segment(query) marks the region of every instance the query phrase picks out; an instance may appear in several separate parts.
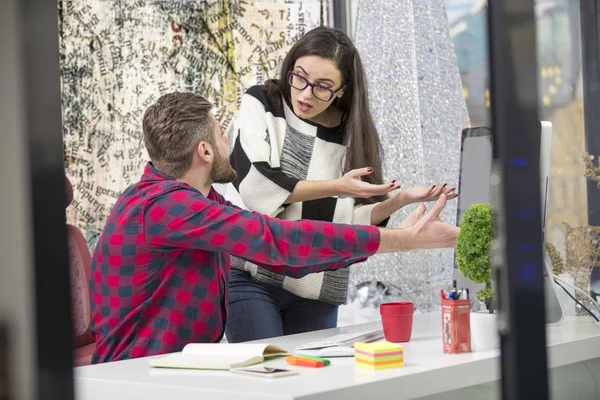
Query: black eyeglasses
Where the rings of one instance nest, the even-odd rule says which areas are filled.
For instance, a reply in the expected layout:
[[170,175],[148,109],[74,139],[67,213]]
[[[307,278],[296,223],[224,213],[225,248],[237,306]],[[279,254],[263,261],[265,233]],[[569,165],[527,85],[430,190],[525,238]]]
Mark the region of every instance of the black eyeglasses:
[[316,99],[326,102],[329,101],[338,92],[345,86],[343,85],[338,89],[334,91],[334,90],[321,86],[317,84],[310,83],[307,79],[293,72],[289,71],[288,74],[288,83],[294,88],[298,90],[304,90],[307,86],[311,86],[312,93]]

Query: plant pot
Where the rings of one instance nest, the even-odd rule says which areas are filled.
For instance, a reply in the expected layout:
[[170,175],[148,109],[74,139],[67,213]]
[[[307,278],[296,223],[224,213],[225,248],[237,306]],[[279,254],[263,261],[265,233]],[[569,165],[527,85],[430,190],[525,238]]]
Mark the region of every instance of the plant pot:
[[499,334],[497,328],[497,314],[491,314],[487,311],[473,312],[470,314],[471,344],[473,351],[482,351],[496,349],[500,347]]

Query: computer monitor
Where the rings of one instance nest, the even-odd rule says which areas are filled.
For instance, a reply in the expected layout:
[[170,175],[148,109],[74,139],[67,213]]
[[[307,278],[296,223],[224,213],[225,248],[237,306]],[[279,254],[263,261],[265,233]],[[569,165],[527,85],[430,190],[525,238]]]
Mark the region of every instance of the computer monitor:
[[542,241],[545,245],[546,239],[547,218],[548,206],[548,201],[550,178],[550,173],[552,158],[552,123],[547,121],[542,121],[541,124],[540,160],[540,172],[541,194],[542,228]]
[[[474,204],[490,202],[490,184],[492,168],[493,150],[492,130],[487,127],[465,128],[462,133],[459,185],[459,194],[457,208],[457,223],[459,226],[465,212]],[[552,153],[552,123],[542,120],[541,125],[540,158],[540,193],[542,216],[542,236],[543,240],[541,244],[545,257],[545,287],[547,323],[558,323],[562,318],[562,310],[556,294],[557,286],[552,278],[551,269],[546,257],[545,244],[550,176]],[[468,287],[473,294],[484,286],[473,283],[461,275],[456,269],[454,274],[458,284],[463,287]]]

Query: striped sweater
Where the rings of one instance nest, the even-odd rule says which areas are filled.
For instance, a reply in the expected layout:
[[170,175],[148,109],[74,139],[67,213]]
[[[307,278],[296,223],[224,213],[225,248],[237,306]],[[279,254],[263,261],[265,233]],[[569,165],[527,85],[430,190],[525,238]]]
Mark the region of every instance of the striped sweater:
[[[225,188],[225,195],[229,201],[241,207],[287,220],[307,219],[366,225],[370,223],[371,211],[375,205],[356,205],[352,197],[332,197],[283,205],[300,180],[333,180],[343,176],[346,147],[343,143],[344,125],[328,128],[296,116],[288,100],[279,95],[275,96],[268,94],[262,85],[252,87],[243,95],[239,112],[231,127],[230,135],[234,146],[229,160],[238,173],[238,180]],[[248,270],[255,280],[279,286],[303,298],[319,300],[334,304],[346,303],[350,269],[345,268],[337,270],[311,274],[298,279],[272,273],[250,262],[231,257],[231,267]]]

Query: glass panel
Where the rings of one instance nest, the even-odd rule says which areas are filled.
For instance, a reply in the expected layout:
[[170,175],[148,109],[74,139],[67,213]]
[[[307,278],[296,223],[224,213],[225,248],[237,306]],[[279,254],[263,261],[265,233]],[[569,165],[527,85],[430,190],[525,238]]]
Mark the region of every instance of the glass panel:
[[[581,290],[573,288],[562,282],[566,289],[555,287],[565,317],[558,326],[548,328],[549,344],[556,344],[557,335],[568,343],[569,332],[576,332],[594,322],[589,312],[599,317],[597,304],[589,295],[596,299],[600,289],[600,268],[594,268],[598,265],[600,228],[588,225],[588,190],[600,190],[586,184],[586,165],[583,154],[586,149],[582,71],[579,1],[574,0],[537,1],[536,4],[537,42],[540,120],[552,123],[552,161],[550,173],[546,238],[553,273]],[[489,104],[487,13],[485,1],[471,0],[446,0],[449,22],[472,126],[490,125]],[[563,365],[549,370],[551,396],[555,399],[582,398],[598,398],[599,393],[595,383],[600,375],[600,360],[591,355],[589,360],[574,359]],[[501,398],[497,382],[442,394],[444,399],[492,399]],[[596,159],[588,159],[587,166],[593,168],[598,165]],[[587,35],[583,39],[597,41],[598,37]],[[593,177],[598,176],[598,169],[587,173]],[[556,362],[562,358],[550,356],[550,362]],[[598,132],[586,132],[590,136]],[[570,296],[574,297],[580,304],[576,303]],[[442,398],[434,396],[426,399]]]

